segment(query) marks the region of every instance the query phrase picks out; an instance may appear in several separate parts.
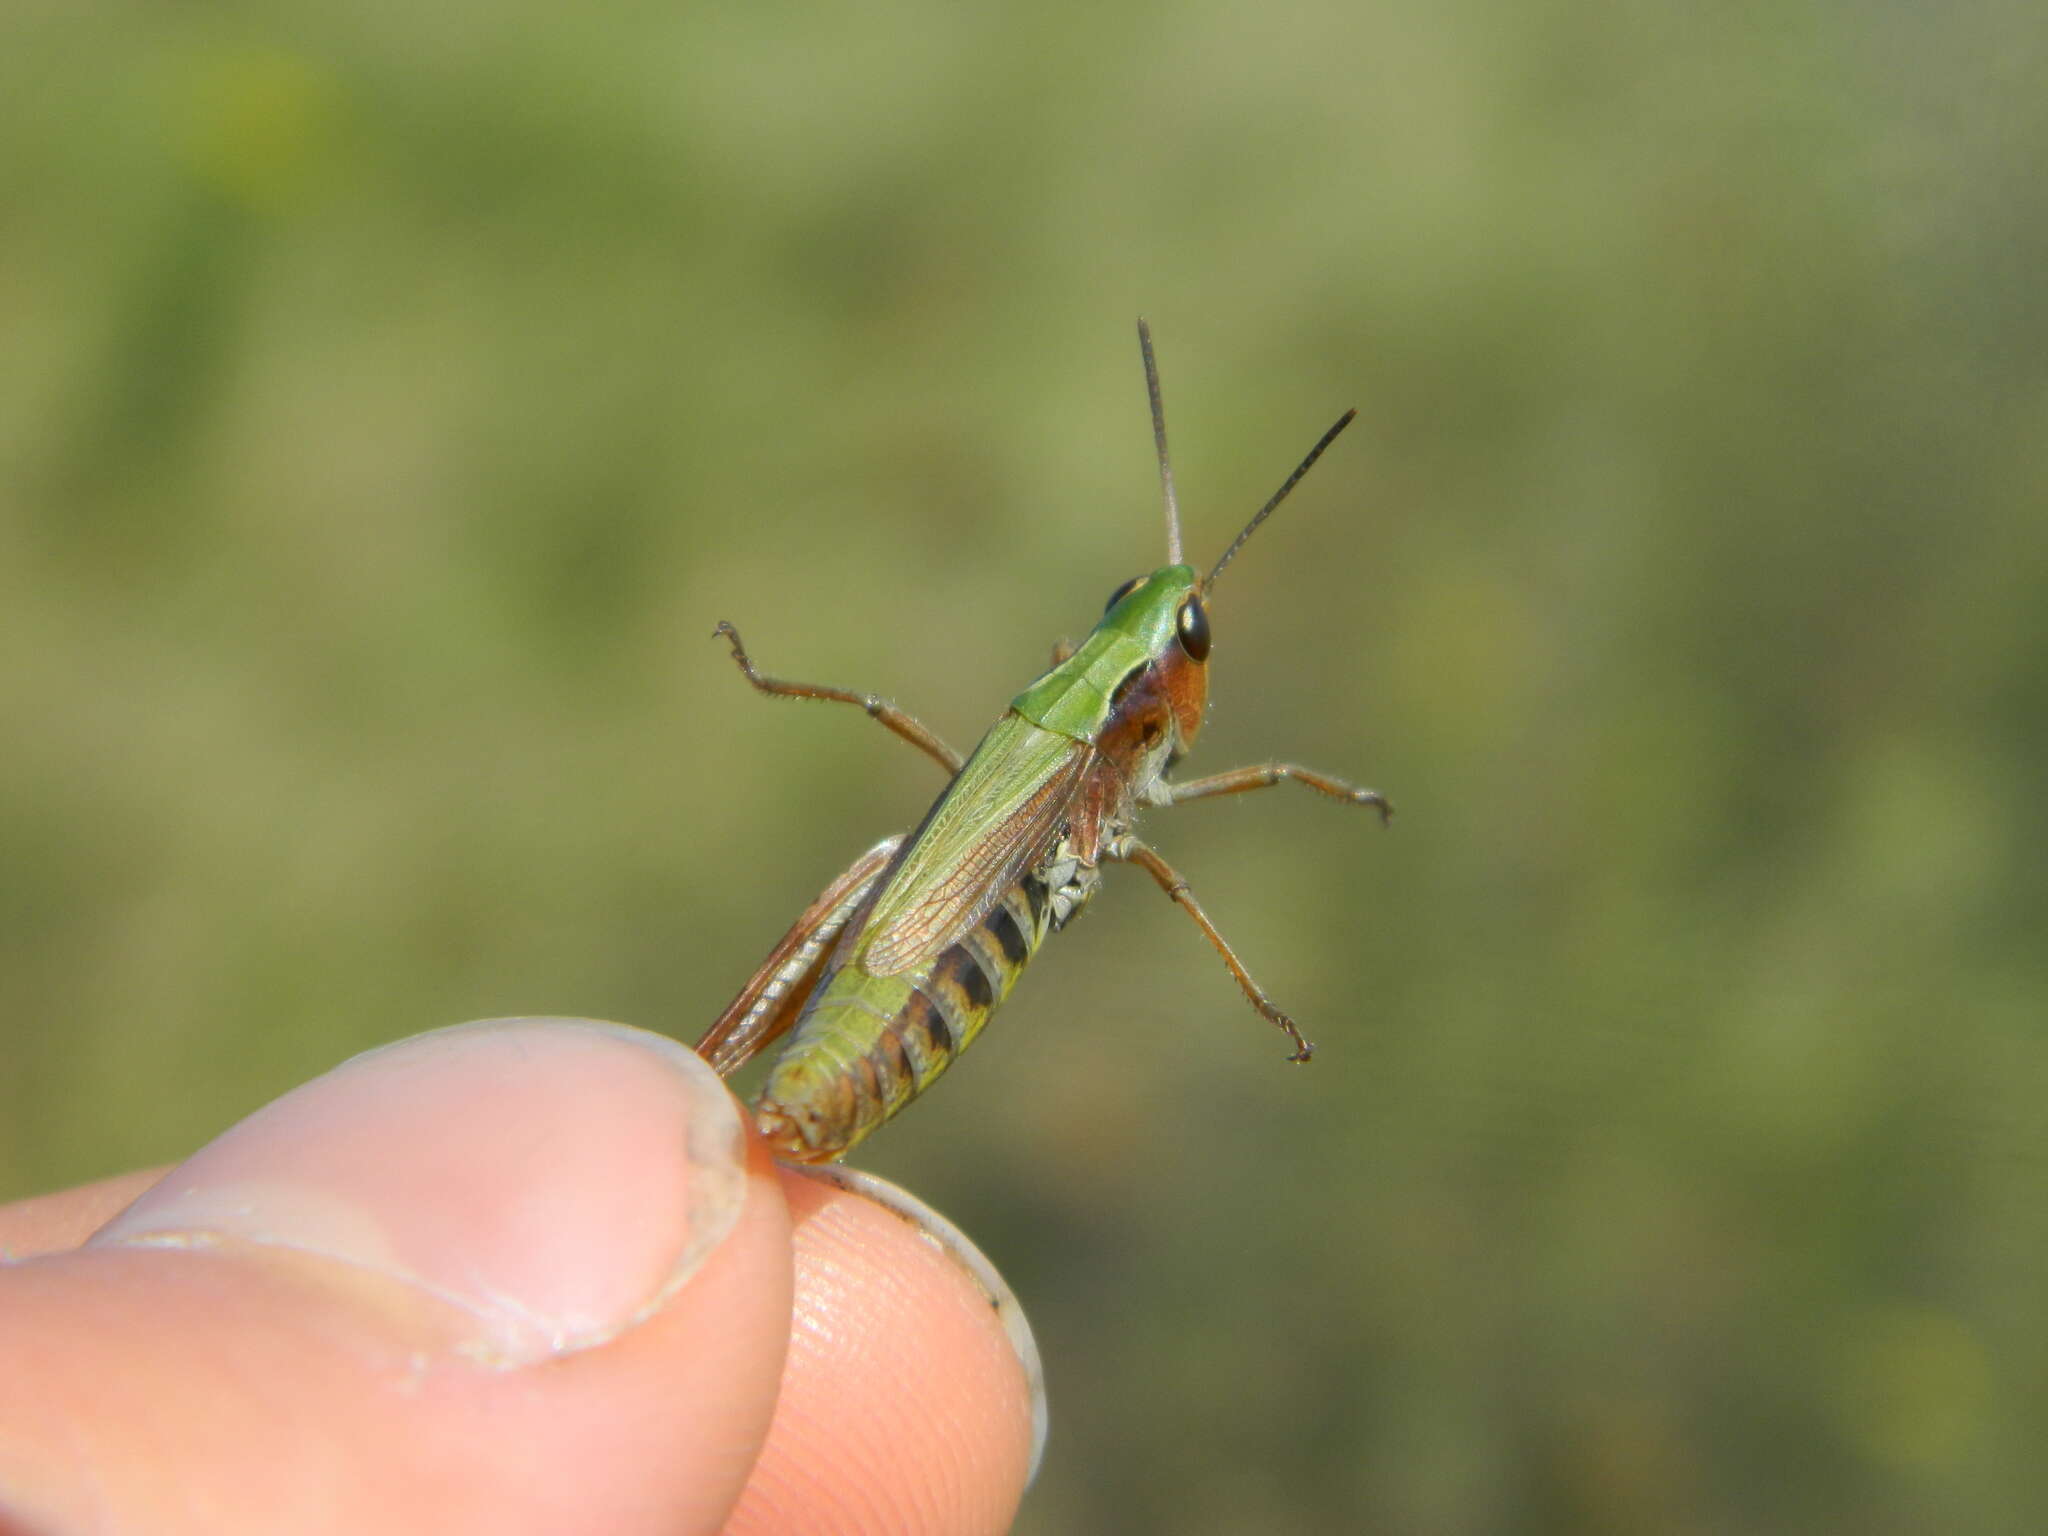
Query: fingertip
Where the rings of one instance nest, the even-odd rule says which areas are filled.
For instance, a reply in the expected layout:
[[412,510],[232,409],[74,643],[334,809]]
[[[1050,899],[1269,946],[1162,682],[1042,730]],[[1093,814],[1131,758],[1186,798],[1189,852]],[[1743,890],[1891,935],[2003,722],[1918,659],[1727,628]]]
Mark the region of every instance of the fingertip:
[[[68,1528],[88,1514],[119,1529],[717,1529],[740,1492],[771,1419],[787,1342],[792,1278],[789,1219],[776,1169],[716,1079],[672,1042],[586,1021],[522,1022],[439,1032],[350,1063],[263,1111],[171,1174],[85,1248],[0,1269],[5,1322],[33,1348],[13,1354],[0,1386],[0,1503]],[[203,1526],[178,1513],[213,1509]]]
[[731,1519],[733,1533],[796,1529],[949,1533],[1008,1531],[1042,1443],[1043,1396],[1029,1331],[1000,1277],[944,1220],[901,1191],[851,1169],[782,1169],[784,1193],[791,1212],[795,1261],[795,1322],[776,1415],[755,1474]]
[[116,1175],[87,1184],[19,1200],[0,1207],[0,1264],[74,1249],[131,1204],[161,1178],[166,1169],[156,1168]]
[[312,1254],[401,1282],[466,1314],[457,1347],[490,1364],[514,1365],[599,1344],[637,1324],[684,1284],[733,1229],[745,1194],[745,1140],[740,1109],[702,1061],[667,1038],[594,1020],[492,1020],[430,1032],[360,1055],[255,1112],[153,1186],[91,1239],[93,1246],[209,1247],[236,1241]]
[[1049,1434],[1049,1410],[1042,1359],[1031,1324],[1016,1293],[980,1248],[952,1221],[898,1185],[842,1163],[807,1166],[802,1172],[811,1180],[873,1202],[906,1223],[912,1231],[963,1270],[1000,1327],[1023,1376],[1029,1410],[1031,1435],[1026,1485],[1035,1480]]

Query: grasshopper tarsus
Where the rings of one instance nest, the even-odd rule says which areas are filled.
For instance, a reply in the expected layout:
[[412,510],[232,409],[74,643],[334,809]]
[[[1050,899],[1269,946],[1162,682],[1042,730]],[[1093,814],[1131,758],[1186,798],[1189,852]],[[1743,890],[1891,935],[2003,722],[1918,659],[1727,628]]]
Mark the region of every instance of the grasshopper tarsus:
[[1384,795],[1376,791],[1365,789],[1358,789],[1353,792],[1352,799],[1353,803],[1372,806],[1378,813],[1382,828],[1389,826],[1394,815],[1394,809]]
[[720,620],[713,631],[713,637],[724,637],[729,644],[733,659],[750,684],[760,690],[771,693],[778,690],[768,686],[771,680],[765,679],[756,671],[737,628],[728,621]]
[[1260,999],[1253,999],[1258,1012],[1277,1028],[1287,1035],[1293,1046],[1286,1059],[1290,1064],[1302,1064],[1311,1061],[1315,1050],[1314,1044],[1303,1035],[1293,1018],[1272,1005],[1261,993]]
[[1288,1036],[1294,1047],[1286,1059],[1293,1064],[1306,1063],[1313,1058],[1315,1046],[1302,1033],[1292,1017],[1276,1008],[1262,993],[1253,1001],[1260,1013]]

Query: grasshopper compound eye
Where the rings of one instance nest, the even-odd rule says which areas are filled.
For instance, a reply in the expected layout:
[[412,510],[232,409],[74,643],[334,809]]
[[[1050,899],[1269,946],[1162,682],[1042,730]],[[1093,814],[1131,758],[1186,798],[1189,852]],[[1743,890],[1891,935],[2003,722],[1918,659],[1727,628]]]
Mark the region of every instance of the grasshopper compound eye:
[[1177,631],[1180,645],[1189,658],[1197,662],[1205,662],[1211,651],[1211,633],[1204,606],[1198,597],[1190,596],[1180,609],[1177,620]]
[[1126,581],[1113,591],[1105,604],[1104,613],[1106,614],[1139,585],[1144,577],[1133,577]]

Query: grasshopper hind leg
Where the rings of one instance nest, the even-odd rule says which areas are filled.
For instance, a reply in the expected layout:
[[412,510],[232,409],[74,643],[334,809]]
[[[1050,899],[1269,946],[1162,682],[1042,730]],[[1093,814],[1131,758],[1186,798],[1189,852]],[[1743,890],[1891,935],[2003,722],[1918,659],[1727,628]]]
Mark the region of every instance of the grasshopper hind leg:
[[899,833],[875,845],[828,886],[798,918],[731,1003],[694,1047],[722,1077],[729,1076],[788,1031],[820,978],[836,940],[899,851],[905,837]]

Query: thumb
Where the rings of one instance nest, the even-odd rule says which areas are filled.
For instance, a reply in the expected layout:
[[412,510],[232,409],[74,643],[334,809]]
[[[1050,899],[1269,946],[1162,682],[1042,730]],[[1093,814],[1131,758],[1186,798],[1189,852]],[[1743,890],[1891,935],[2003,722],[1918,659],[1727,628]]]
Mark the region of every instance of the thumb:
[[715,1531],[738,1496],[770,1423],[787,1343],[792,1285],[789,1216],[771,1166],[710,1068],[666,1038],[589,1021],[500,1021],[431,1033],[357,1058],[261,1110],[172,1171],[82,1247],[0,1268],[0,1514],[36,1528],[177,1531]]

